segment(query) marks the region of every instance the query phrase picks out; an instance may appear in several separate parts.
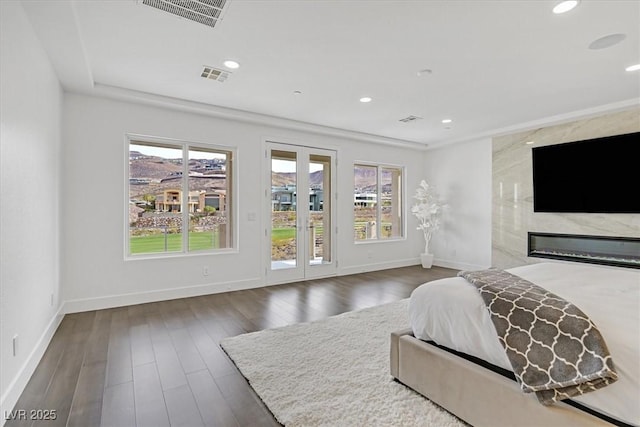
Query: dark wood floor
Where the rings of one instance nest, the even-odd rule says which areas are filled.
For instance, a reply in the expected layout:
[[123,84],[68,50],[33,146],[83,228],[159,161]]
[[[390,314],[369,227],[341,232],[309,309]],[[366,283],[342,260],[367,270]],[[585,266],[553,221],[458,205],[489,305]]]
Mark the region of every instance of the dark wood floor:
[[[325,318],[332,315],[407,298],[415,287],[427,281],[455,275],[456,271],[437,267],[427,270],[415,266],[269,287],[66,315],[12,413],[20,419],[7,420],[6,427],[39,425],[54,426],[152,426],[275,426],[279,425],[218,344],[222,338],[243,333]],[[31,416],[42,417],[54,410],[56,420],[33,420]]]

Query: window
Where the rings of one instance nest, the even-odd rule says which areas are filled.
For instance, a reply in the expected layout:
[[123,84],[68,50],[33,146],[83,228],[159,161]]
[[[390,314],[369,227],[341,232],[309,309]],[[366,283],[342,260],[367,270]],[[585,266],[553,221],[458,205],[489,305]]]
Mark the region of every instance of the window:
[[178,142],[154,142],[130,139],[128,145],[129,158],[128,167],[128,255],[175,254],[219,250],[233,247],[233,208],[232,179],[233,151],[219,147],[201,146]]
[[402,194],[403,168],[394,166],[355,164],[354,169],[354,241],[369,241],[402,238],[404,226],[403,217],[403,198]]

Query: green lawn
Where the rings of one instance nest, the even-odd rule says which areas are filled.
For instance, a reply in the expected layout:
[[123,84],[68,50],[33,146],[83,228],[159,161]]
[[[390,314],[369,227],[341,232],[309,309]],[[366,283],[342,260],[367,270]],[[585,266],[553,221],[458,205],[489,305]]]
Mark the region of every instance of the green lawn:
[[[154,234],[156,235],[142,236],[130,236],[130,248],[131,254],[157,253],[168,252],[180,252],[182,249],[182,234],[167,234],[165,243],[165,233]],[[195,251],[200,250],[213,249],[218,247],[218,239],[217,232],[189,232],[189,251]],[[296,238],[296,229],[292,227],[288,228],[276,228],[272,229],[272,243],[277,244],[282,244],[287,242]],[[317,227],[317,234],[323,233],[323,227]]]
[[[131,254],[152,253],[156,253],[165,252],[165,235],[163,233],[149,236],[132,236],[130,239],[130,248]],[[218,241],[217,232],[189,232],[189,247],[190,251],[210,249],[214,248],[218,246]],[[166,234],[166,252],[174,252],[182,250],[182,233],[178,234]]]
[[[281,241],[286,240],[294,239],[296,236],[296,232],[295,228],[272,228],[272,242],[277,243]],[[322,235],[323,231],[323,226],[316,226],[316,235]]]
[[[132,236],[130,239],[130,246],[131,254],[155,253],[170,252],[178,252],[182,250],[182,234],[176,234],[174,233],[166,235],[166,252],[165,249],[165,233],[146,236]],[[217,248],[218,243],[217,232],[189,232],[189,250],[193,251]],[[277,228],[272,230],[272,239],[274,243],[284,242],[295,238],[296,228]]]
[[296,228],[274,228],[271,233],[272,237],[272,243],[278,243],[286,240],[290,240],[296,237]]

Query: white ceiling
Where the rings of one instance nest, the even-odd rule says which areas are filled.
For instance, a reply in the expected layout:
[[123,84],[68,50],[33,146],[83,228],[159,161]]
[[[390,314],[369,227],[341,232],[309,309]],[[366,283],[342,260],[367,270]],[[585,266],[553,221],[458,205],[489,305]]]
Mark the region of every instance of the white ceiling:
[[[625,67],[640,62],[640,1],[584,0],[574,11],[558,16],[550,11],[557,1],[454,1],[234,0],[229,3],[223,19],[215,29],[162,12],[134,0],[107,1],[85,0],[81,1],[27,1],[23,4],[66,90],[85,92],[117,88],[132,90],[380,136],[433,145],[494,134],[540,120],[634,105],[640,98],[640,72],[625,72]],[[224,59],[235,59],[242,65],[223,83],[200,78],[203,65],[223,68]],[[595,39],[614,33],[626,33],[625,41],[606,49],[594,50],[587,48]],[[398,120],[412,114],[424,119],[404,124]],[[359,103],[361,96],[373,97],[371,104]],[[448,129],[440,122],[447,117],[454,120]],[[418,77],[418,70],[433,70]]]

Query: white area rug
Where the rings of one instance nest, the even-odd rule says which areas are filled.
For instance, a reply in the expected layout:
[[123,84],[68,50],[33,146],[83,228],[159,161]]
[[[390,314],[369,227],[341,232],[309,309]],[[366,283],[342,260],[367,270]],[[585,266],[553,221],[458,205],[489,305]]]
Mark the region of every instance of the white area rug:
[[280,423],[289,427],[346,426],[464,426],[464,423],[413,391],[393,380],[389,372],[390,332],[409,326],[407,314],[408,299],[336,316],[316,322],[299,324],[223,339],[221,345]]

